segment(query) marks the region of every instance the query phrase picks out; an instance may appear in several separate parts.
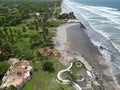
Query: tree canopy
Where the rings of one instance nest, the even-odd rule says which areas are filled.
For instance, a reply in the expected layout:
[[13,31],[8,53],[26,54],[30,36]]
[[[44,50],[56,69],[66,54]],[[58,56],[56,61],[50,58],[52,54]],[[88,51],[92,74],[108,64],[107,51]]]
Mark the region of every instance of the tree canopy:
[[43,64],[43,70],[50,72],[53,72],[54,71],[54,67],[53,62],[47,61]]
[[6,87],[2,90],[18,90],[15,86],[11,85],[12,86]]

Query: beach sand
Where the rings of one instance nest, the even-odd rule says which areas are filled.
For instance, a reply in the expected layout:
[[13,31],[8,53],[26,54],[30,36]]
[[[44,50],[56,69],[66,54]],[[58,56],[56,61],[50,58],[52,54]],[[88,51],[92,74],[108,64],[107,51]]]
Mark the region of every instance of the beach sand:
[[[110,72],[110,70],[107,64],[106,63],[105,59],[103,57],[99,52],[97,47],[93,45],[89,38],[83,29],[80,28],[80,24],[76,23],[67,23],[62,25],[57,28],[56,36],[54,42],[56,46],[54,47],[57,49],[61,52],[62,56],[62,59],[61,57],[60,62],[64,64],[65,65],[69,65],[72,59],[75,58],[76,58],[80,60],[85,63],[89,70],[90,69],[91,69],[90,65],[94,66],[99,74],[100,74],[106,88],[106,90],[120,90],[116,85],[114,81],[113,80],[112,76]],[[69,12],[65,10],[63,6],[62,8],[62,13],[67,13]],[[74,53],[77,53],[77,56],[74,55]]]
[[97,71],[101,76],[102,80],[104,80],[105,83],[103,84],[107,87],[106,90],[120,90],[119,87],[118,89],[114,81],[113,80],[113,79],[108,66],[106,63],[105,59],[103,57],[99,52],[97,47],[92,44],[89,38],[83,29],[80,28],[80,25],[74,25],[76,26],[69,27],[67,30],[67,41],[68,41],[71,48],[73,50],[77,52],[81,55],[82,55],[84,59],[90,63],[91,65],[95,67]]
[[65,65],[69,65],[70,61],[74,58],[73,57],[70,53],[67,53],[67,52],[69,48],[67,41],[67,34],[66,29],[72,26],[75,26],[77,24],[64,24],[60,26],[57,28],[57,30],[55,40],[54,39],[55,48],[59,50],[63,58],[62,58],[60,62],[64,64]]
[[[97,74],[98,72],[101,78],[103,82],[104,80],[104,84],[106,88],[106,90],[120,90],[116,85],[114,81],[110,72],[110,70],[105,60],[99,52],[97,47],[93,45],[89,38],[83,29],[80,28],[80,24],[74,23],[67,23],[62,25],[57,28],[56,36],[54,42],[56,46],[54,47],[59,50],[62,56],[62,59],[61,57],[60,62],[64,64],[65,65],[69,65],[72,59],[73,60],[75,58],[79,59],[77,60],[82,60],[84,63],[88,62],[89,64],[87,64],[86,64],[89,69],[89,66],[90,68],[89,63],[91,65],[94,66],[97,72]],[[70,52],[72,53],[69,53]],[[74,55],[75,54],[77,55]]]

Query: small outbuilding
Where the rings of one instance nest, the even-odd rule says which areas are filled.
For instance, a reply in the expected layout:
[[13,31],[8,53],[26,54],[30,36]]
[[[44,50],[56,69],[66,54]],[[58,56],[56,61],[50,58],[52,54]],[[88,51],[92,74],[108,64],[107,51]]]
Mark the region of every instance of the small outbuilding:
[[44,32],[43,28],[40,28],[38,31],[38,33],[43,33]]

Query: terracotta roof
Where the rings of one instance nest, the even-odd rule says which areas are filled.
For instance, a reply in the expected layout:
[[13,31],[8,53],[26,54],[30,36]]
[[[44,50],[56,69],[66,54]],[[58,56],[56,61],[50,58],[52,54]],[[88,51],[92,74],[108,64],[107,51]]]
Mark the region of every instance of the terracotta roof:
[[43,33],[43,28],[41,28],[37,31],[40,33]]
[[52,52],[53,55],[55,56],[60,55],[59,51],[56,49],[55,48]]
[[60,55],[60,52],[56,49],[44,51],[45,50],[41,49],[39,51],[42,56],[47,56],[52,55],[56,56]]

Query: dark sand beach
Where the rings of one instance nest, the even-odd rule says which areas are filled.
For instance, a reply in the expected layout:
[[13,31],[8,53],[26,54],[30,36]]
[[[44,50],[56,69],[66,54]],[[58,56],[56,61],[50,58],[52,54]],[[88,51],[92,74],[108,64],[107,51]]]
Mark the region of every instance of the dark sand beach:
[[69,43],[72,50],[77,52],[85,58],[85,60],[87,60],[90,64],[96,68],[96,70],[99,74],[101,78],[104,82],[104,84],[106,88],[106,90],[119,90],[115,84],[115,82],[114,82],[111,74],[109,68],[106,63],[105,60],[99,52],[97,47],[92,44],[89,38],[83,29],[81,29],[79,24],[68,28],[67,31],[67,40]]

